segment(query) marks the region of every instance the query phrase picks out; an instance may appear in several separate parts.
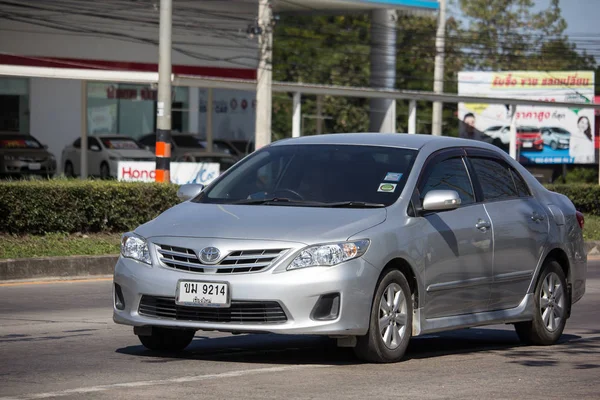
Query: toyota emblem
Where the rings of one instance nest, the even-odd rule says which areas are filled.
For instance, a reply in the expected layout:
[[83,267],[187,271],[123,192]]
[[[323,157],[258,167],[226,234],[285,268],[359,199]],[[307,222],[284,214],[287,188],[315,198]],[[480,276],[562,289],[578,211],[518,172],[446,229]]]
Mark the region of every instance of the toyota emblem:
[[200,261],[206,264],[215,264],[219,258],[220,256],[220,250],[214,247],[206,247],[200,251]]

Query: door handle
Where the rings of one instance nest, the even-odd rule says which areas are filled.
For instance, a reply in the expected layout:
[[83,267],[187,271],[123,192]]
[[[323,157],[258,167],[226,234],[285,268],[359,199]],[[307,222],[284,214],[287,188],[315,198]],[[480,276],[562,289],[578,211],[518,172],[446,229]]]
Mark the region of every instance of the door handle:
[[544,220],[544,216],[536,212],[534,212],[531,217],[531,220],[535,222],[539,222]]
[[481,219],[476,223],[475,227],[483,232],[487,231],[491,226],[492,225],[488,222]]

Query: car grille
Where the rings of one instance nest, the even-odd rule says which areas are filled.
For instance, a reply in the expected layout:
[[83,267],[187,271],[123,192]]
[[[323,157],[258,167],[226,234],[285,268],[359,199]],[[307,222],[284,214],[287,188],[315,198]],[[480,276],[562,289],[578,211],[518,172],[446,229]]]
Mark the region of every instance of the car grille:
[[288,250],[286,249],[253,250],[235,251],[232,252],[216,265],[208,265],[202,264],[193,250],[179,247],[164,245],[157,245],[160,260],[165,267],[192,272],[201,273],[232,274],[236,273],[257,272],[263,270],[269,267],[278,257]]
[[249,301],[232,301],[230,308],[208,308],[184,306],[177,305],[174,298],[168,297],[159,297],[143,295],[139,307],[139,314],[144,316],[186,321],[226,323],[254,324],[267,323],[282,323],[287,321],[287,316],[278,302]]
[[47,157],[33,157],[21,156],[20,158],[19,156],[19,161],[24,162],[45,162],[47,159]]

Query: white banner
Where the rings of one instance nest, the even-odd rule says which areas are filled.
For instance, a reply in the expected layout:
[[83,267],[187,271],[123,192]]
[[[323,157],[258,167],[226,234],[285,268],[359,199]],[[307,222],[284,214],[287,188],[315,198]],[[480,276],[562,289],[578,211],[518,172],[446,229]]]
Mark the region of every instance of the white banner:
[[[220,165],[217,163],[171,163],[170,168],[171,182],[179,185],[196,183],[206,185],[210,183],[220,175]],[[141,162],[121,161],[118,165],[118,180],[130,182],[155,182],[155,162]]]
[[[562,108],[536,106],[518,105],[515,114],[517,126],[517,147],[520,162],[527,163],[559,164],[566,163],[595,163],[594,136],[594,113],[592,109],[582,109],[578,107]],[[549,72],[527,71],[506,71],[504,72],[462,72],[458,74],[459,81],[458,93],[462,95],[484,96],[563,102],[590,103],[594,101],[594,71],[563,71]],[[460,103],[458,111],[461,137],[492,140],[506,147],[508,147],[511,106],[506,105]]]

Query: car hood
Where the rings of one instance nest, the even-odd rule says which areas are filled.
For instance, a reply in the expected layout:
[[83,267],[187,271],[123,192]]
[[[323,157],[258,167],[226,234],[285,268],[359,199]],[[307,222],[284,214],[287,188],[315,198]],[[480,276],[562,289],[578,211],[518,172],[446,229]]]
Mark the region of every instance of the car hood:
[[152,158],[156,156],[153,153],[149,151],[141,149],[123,149],[119,150],[109,150],[110,154],[113,154],[124,159],[131,159],[148,158]]
[[387,213],[385,208],[369,209],[351,209],[283,206],[251,205],[201,204],[188,201],[171,208],[155,219],[137,228],[134,233],[146,238],[171,236],[184,237],[269,240],[298,242],[309,244],[345,240],[349,237],[385,221]]

